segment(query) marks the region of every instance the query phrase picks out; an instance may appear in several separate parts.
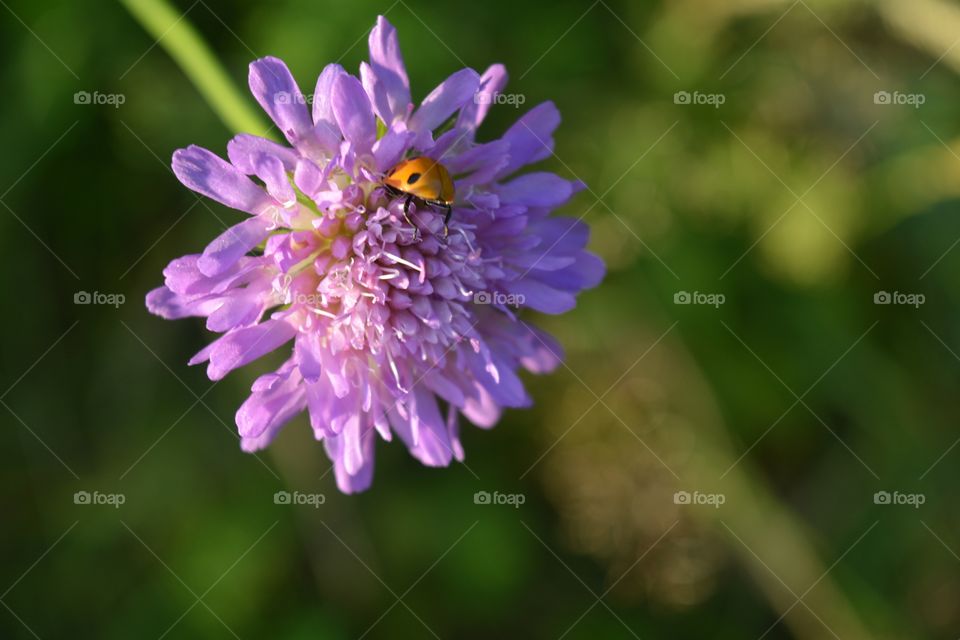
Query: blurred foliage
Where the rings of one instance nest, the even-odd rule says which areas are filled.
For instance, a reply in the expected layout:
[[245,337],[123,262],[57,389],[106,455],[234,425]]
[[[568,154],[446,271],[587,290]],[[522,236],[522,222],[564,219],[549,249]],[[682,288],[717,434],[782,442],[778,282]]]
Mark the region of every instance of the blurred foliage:
[[[797,637],[957,638],[960,627],[960,536],[955,505],[959,332],[960,147],[959,12],[945,1],[719,0],[435,3],[301,0],[176,3],[242,89],[249,60],[269,53],[285,59],[304,88],[332,60],[354,70],[366,54],[365,36],[379,12],[397,25],[416,99],[459,67],[505,62],[527,106],[552,98],[564,116],[554,156],[543,167],[590,185],[564,212],[591,222],[594,248],[610,265],[608,280],[563,318],[536,318],[568,347],[567,365],[549,378],[528,377],[536,408],[510,412],[493,432],[465,427],[466,467],[423,469],[397,445],[379,444],[375,488],[359,497],[337,495],[324,455],[301,417],[260,457],[238,451],[232,416],[260,368],[254,365],[214,386],[185,361],[210,339],[199,321],[164,322],[147,314],[141,302],[171,258],[200,249],[238,215],[181,188],[168,169],[171,151],[194,142],[222,153],[230,135],[181,70],[118,3],[6,0],[0,22],[0,134],[8,151],[0,156],[0,239],[5,257],[3,444],[10,455],[0,471],[1,637],[144,637],[343,638],[448,637]],[[272,494],[285,489],[326,495],[321,508],[275,505]],[[721,508],[674,504],[673,493],[686,490],[725,494]],[[481,490],[525,494],[519,509],[473,504]],[[125,494],[123,507],[74,505],[80,490]],[[125,294],[121,307],[74,305],[80,290]],[[923,507],[875,505],[879,490],[924,494]],[[673,304],[677,291],[722,293],[721,307]],[[921,307],[873,304],[877,291],[924,294]],[[501,105],[481,130],[496,138],[520,113]],[[77,91],[124,95],[121,106],[74,104]],[[924,95],[922,106],[875,104],[877,91]],[[678,91],[724,95],[721,106],[675,104]]]

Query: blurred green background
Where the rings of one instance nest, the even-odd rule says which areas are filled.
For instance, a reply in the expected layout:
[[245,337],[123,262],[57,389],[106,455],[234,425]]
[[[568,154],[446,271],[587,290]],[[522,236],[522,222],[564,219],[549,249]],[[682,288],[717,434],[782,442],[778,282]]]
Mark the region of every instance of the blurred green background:
[[[176,1],[174,31],[191,22],[245,96],[247,63],[268,53],[284,59],[307,92],[325,63],[338,60],[353,72],[366,56],[366,34],[380,12],[398,27],[415,100],[459,67],[505,62],[526,108],[552,98],[565,116],[548,169],[590,185],[563,213],[586,218],[610,275],[566,317],[535,318],[568,348],[567,366],[544,378],[527,377],[536,408],[510,412],[491,433],[464,426],[468,468],[423,469],[398,444],[378,444],[375,487],[361,496],[338,494],[326,459],[301,416],[259,457],[240,453],[232,418],[263,362],[213,384],[185,361],[211,338],[198,320],[166,322],[147,314],[142,302],[171,258],[199,250],[240,214],[195,198],[168,170],[172,151],[195,142],[223,154],[230,132],[163,48],[118,2],[4,0],[0,9],[0,190],[4,288],[0,558],[0,637],[7,638],[664,638],[956,638],[960,633],[960,517],[956,508],[960,371],[960,249],[960,7],[943,1],[729,0],[506,2]],[[508,105],[495,108],[480,137],[497,138],[521,112]],[[123,494],[122,506],[74,504],[77,491]],[[280,490],[325,496],[318,507],[274,504]],[[79,291],[125,295],[121,306],[74,304]],[[523,495],[522,506],[474,504],[477,491]],[[123,105],[74,103],[79,91],[123,96]],[[684,292],[723,296],[723,305],[677,304]],[[879,292],[901,293],[892,305],[874,304]],[[895,304],[920,294],[922,305]]]

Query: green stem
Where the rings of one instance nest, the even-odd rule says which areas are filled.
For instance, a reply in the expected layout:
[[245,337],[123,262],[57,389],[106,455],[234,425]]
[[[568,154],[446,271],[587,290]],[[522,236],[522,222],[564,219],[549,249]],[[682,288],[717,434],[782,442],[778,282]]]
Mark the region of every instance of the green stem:
[[270,128],[256,110],[252,108],[246,96],[240,92],[229,76],[221,66],[210,49],[186,18],[165,0],[119,0],[154,39],[167,51],[190,79],[226,126],[235,133],[243,132],[265,135]]

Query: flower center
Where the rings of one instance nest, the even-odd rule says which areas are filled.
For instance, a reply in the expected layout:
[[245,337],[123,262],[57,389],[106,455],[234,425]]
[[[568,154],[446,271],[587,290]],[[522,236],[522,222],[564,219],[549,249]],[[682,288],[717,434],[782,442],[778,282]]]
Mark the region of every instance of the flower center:
[[326,348],[364,350],[375,355],[384,350],[399,352],[415,335],[420,349],[444,348],[471,333],[467,310],[476,292],[485,290],[485,268],[471,227],[454,222],[448,235],[444,236],[444,212],[414,197],[405,212],[406,196],[395,196],[379,185],[352,185],[331,196],[331,202],[309,223],[312,228],[275,234],[268,239],[265,251],[280,269],[273,288],[297,314],[304,328],[318,333]]

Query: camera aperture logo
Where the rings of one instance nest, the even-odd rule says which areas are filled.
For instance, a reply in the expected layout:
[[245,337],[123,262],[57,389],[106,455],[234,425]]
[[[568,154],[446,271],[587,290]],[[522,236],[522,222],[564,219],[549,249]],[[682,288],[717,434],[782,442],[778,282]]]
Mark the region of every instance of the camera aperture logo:
[[518,508],[525,503],[526,499],[525,494],[519,493],[502,493],[498,491],[491,492],[485,491],[479,491],[474,494],[473,499],[475,505],[509,505]]
[[500,306],[503,307],[509,306],[518,308],[525,303],[525,297],[523,294],[483,291],[475,292],[473,298],[475,304]]
[[926,98],[925,94],[918,93],[914,94],[897,91],[890,92],[881,90],[874,93],[874,104],[879,105],[902,105],[911,106],[917,109],[926,102]]
[[705,305],[717,308],[725,303],[726,299],[724,294],[720,293],[709,293],[696,291],[692,292],[684,291],[679,291],[674,294],[673,302],[678,305]]
[[275,493],[273,499],[274,504],[281,505],[306,505],[314,508],[318,508],[325,503],[325,494],[319,493],[303,493],[299,491],[290,492],[282,490]]
[[874,304],[881,305],[900,305],[911,306],[918,308],[925,303],[925,295],[921,293],[907,293],[896,291],[891,292],[883,291],[879,291],[874,294]]
[[679,91],[674,93],[673,100],[674,104],[681,105],[710,105],[717,109],[726,102],[726,98],[725,94],[719,93],[702,93],[698,91],[689,92],[687,91]]
[[83,291],[79,291],[74,294],[74,304],[81,305],[108,305],[117,308],[125,303],[125,295],[118,293],[104,293],[96,291],[92,292]]
[[96,91],[91,92],[85,91],[79,91],[75,93],[73,98],[74,104],[81,105],[109,105],[118,108],[125,103],[126,99],[125,95],[121,93],[113,94]]
[[889,492],[880,490],[876,492],[873,497],[874,504],[879,505],[902,505],[911,506],[917,509],[926,502],[925,494],[921,493],[902,493],[898,491]]
[[673,498],[674,504],[681,505],[706,505],[718,508],[726,502],[726,498],[725,494],[719,493],[705,493],[698,491],[689,492],[681,490],[674,493]]
[[74,505],[107,505],[118,509],[122,505],[126,502],[126,498],[125,494],[119,493],[102,493],[98,491],[89,492],[82,490],[74,493],[73,498]]

